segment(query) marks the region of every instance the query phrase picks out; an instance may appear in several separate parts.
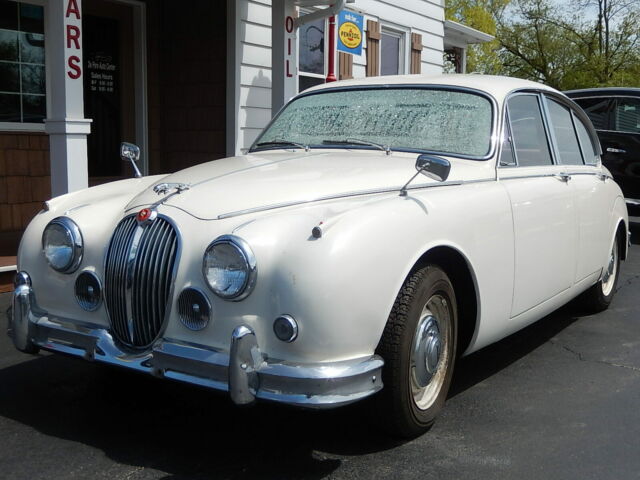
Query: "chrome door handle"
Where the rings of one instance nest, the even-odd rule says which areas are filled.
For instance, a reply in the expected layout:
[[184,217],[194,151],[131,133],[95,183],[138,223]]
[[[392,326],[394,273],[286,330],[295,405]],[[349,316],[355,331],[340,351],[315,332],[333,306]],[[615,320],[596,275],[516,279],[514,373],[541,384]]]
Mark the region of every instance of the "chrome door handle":
[[612,153],[627,153],[626,150],[622,149],[614,148],[612,147],[608,147],[606,150],[607,152]]
[[554,174],[553,176],[563,182],[568,182],[571,178],[572,177],[568,174],[566,173],[560,173],[558,174]]

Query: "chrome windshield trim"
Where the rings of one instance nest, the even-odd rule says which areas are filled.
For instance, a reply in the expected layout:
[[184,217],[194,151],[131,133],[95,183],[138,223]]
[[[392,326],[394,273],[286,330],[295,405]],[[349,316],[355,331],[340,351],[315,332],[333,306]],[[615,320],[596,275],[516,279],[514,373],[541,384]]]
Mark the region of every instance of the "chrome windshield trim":
[[[378,90],[382,91],[399,89],[441,90],[459,92],[480,96],[489,102],[491,106],[491,126],[489,136],[489,147],[486,154],[477,156],[458,153],[445,152],[417,149],[422,153],[428,153],[478,161],[490,160],[494,155],[498,147],[496,137],[496,132],[498,128],[499,114],[498,103],[495,97],[485,91],[471,87],[441,84],[401,83],[395,84],[386,83],[382,84],[337,86],[302,92],[293,98],[283,106],[264,128],[254,142],[249,148],[248,153],[255,153],[266,150],[257,146],[264,134],[280,116],[285,109],[293,102],[304,97],[328,93],[358,90]],[[406,148],[398,147],[393,147],[391,152],[404,151],[413,151]],[[311,149],[318,148],[310,144]]]
[[[316,202],[346,198],[361,196],[392,193],[396,193],[400,191],[402,186],[398,185],[393,187],[346,192],[342,193],[317,197],[305,200],[298,200],[267,205],[225,213],[217,216],[216,219],[220,220],[234,217],[246,214],[254,213],[293,206],[308,204]],[[450,186],[454,186],[495,181],[495,178],[490,178],[462,181],[451,181],[439,182],[431,184],[420,184],[407,187],[408,191]]]

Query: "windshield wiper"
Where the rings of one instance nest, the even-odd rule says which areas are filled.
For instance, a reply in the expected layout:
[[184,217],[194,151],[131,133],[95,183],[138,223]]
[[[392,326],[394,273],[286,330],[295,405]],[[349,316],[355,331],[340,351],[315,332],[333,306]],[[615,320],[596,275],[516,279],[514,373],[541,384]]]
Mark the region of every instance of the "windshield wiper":
[[348,138],[344,140],[323,140],[323,145],[361,145],[372,146],[377,148],[383,151],[388,155],[392,152],[389,146],[369,141],[351,138]]
[[279,138],[276,138],[275,140],[262,142],[256,144],[257,147],[270,146],[292,146],[303,149],[307,152],[310,150],[310,147],[307,145]]

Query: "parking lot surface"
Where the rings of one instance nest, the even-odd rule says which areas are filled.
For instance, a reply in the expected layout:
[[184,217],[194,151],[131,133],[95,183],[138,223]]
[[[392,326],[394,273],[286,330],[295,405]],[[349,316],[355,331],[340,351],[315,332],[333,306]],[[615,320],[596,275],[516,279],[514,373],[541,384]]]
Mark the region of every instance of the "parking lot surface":
[[[0,294],[0,479],[147,479],[290,478],[373,479],[399,478],[548,479],[640,479],[640,245],[632,245],[628,261],[623,264],[617,294],[609,311],[586,317],[569,305],[524,330],[459,362],[446,408],[430,432],[412,441],[394,441],[378,431],[361,404],[328,412],[311,412],[262,403],[249,408],[237,408],[224,396],[201,389],[47,353],[32,357],[15,351],[4,333],[4,313],[10,302],[10,294]],[[631,226],[636,240],[640,237],[640,223]]]

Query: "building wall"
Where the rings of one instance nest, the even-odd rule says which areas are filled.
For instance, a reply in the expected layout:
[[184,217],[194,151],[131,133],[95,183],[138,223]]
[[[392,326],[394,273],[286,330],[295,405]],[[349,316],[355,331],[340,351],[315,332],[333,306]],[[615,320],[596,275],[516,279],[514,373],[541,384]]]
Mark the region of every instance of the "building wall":
[[49,150],[49,136],[42,133],[11,133],[0,133],[0,256],[6,256],[15,255],[22,232],[32,218],[42,207],[42,203],[51,197]]
[[237,53],[239,61],[239,90],[238,133],[238,145],[242,148],[247,147],[252,144],[255,139],[271,118],[272,114],[271,109],[272,62],[271,55],[272,39],[271,24],[272,17],[270,0],[243,0],[238,3],[238,15],[240,34],[239,50]]
[[147,0],[148,90],[149,170],[151,174],[171,172],[207,161],[226,156],[225,147],[226,124],[225,120],[226,98],[226,25],[225,2],[215,2],[204,0],[195,0],[179,5],[171,0]]
[[[238,114],[235,126],[236,131],[235,154],[239,153],[250,146],[272,117],[271,104],[272,67],[271,62],[272,32],[271,0],[237,0],[236,9],[237,45],[233,47],[238,61],[238,67],[235,73],[239,80],[238,103]],[[374,20],[390,27],[395,27],[406,32],[407,50],[412,33],[422,34],[422,74],[437,74],[442,72],[443,61],[444,11],[443,3],[439,0],[358,0],[353,4],[347,4],[347,8],[364,14],[365,20]],[[354,57],[353,74],[356,79],[366,77],[366,48],[361,55]],[[340,71],[337,64],[336,72]]]

